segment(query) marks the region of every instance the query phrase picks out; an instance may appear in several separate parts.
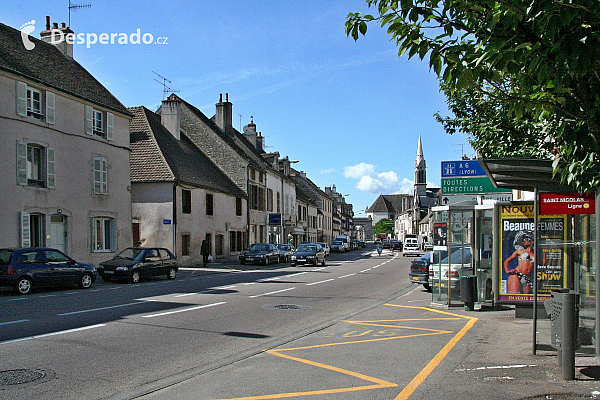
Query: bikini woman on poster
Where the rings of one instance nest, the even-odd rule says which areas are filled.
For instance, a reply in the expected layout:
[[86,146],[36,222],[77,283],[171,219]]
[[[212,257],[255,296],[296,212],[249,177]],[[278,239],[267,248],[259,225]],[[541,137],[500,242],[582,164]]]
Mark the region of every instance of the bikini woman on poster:
[[[529,231],[523,230],[516,233],[513,245],[515,250],[508,258],[504,260],[503,264],[505,272],[509,275],[507,279],[507,293],[516,293],[531,294],[533,285],[532,275],[534,267],[533,238],[533,234]],[[517,264],[512,269],[510,263],[517,258]]]

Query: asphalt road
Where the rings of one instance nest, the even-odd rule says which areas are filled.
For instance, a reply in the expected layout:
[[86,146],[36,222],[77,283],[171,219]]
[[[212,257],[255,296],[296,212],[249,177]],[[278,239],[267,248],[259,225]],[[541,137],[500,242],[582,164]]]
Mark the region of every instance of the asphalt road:
[[[439,353],[469,322],[468,318],[422,308],[429,305],[431,296],[408,282],[410,259],[387,251],[380,257],[368,249],[345,254],[331,254],[325,266],[292,267],[282,264],[269,269],[207,273],[203,271],[181,271],[176,280],[156,279],[135,284],[99,281],[89,290],[72,289],[39,291],[27,296],[15,296],[2,291],[0,296],[0,399],[82,399],[127,398],[182,399],[284,398],[297,397],[340,399],[392,399],[402,393],[408,396],[422,381],[417,375],[429,367],[442,374],[445,366],[439,366]],[[415,294],[412,305],[398,300],[409,293]],[[6,385],[6,376],[14,381]],[[454,352],[460,358],[460,348]]]

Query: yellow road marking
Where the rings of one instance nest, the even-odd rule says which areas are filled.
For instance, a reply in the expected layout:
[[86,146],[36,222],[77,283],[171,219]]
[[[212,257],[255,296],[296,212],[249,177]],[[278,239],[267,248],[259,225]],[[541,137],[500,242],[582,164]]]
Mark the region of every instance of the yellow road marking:
[[382,324],[376,322],[395,322],[441,320],[451,320],[468,319],[469,321],[416,376],[400,393],[394,400],[407,400],[417,388],[441,362],[472,327],[479,318],[470,317],[425,307],[395,305],[391,304],[384,304],[389,306],[424,310],[452,316],[454,318],[410,319],[367,321],[342,321],[357,325],[378,326],[399,329],[407,329],[427,331],[426,333],[356,341],[332,343],[275,350],[264,350],[268,354],[347,375],[374,383],[370,385],[360,386],[355,387],[296,392],[223,399],[227,400],[259,400],[276,399],[314,395],[343,393],[385,388],[397,387],[397,384],[344,369],[285,354],[282,352],[342,345],[364,343],[421,336],[453,333],[451,331]]

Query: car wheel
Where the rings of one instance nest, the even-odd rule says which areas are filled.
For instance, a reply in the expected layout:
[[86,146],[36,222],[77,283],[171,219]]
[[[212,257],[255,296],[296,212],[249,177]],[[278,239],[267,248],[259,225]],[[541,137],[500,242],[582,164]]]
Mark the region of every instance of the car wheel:
[[268,255],[265,259],[264,265],[267,266],[268,266],[270,261]]
[[168,273],[167,276],[168,279],[172,280],[176,278],[177,269],[172,267],[173,268],[170,268]]
[[243,265],[245,265],[245,261],[240,260],[240,264]]
[[92,275],[88,273],[84,273],[80,278],[78,284],[79,288],[86,289],[90,288],[93,284],[93,280]]
[[14,288],[16,293],[24,295],[30,293],[32,287],[32,283],[30,279],[26,277],[21,277],[16,283]]
[[292,267],[296,267],[296,263],[292,262],[291,265]]
[[131,279],[132,283],[139,283],[141,277],[140,273],[141,272],[137,269],[132,272]]
[[314,266],[317,266],[318,264],[318,259],[319,258],[315,257],[314,264]]

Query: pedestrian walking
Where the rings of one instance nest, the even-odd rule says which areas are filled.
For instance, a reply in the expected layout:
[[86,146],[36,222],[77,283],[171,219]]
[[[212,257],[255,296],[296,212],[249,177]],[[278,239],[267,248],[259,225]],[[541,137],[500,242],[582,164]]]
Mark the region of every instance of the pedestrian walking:
[[201,252],[203,259],[203,266],[206,267],[206,266],[210,252],[208,244],[206,241],[207,240],[203,240],[201,246]]

